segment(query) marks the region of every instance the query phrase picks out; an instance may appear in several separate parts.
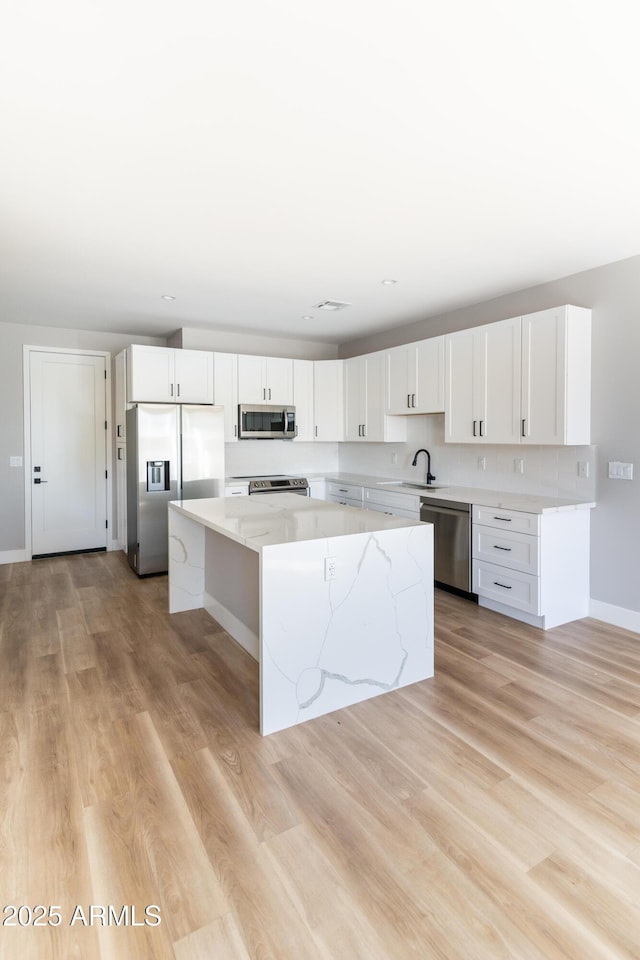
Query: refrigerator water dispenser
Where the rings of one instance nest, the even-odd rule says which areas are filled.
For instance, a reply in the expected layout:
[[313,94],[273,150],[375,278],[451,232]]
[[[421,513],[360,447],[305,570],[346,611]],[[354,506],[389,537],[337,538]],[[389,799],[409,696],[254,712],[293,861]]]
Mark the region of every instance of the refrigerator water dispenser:
[[167,460],[163,461],[147,461],[147,492],[161,491],[163,492],[170,489],[169,465],[170,461]]

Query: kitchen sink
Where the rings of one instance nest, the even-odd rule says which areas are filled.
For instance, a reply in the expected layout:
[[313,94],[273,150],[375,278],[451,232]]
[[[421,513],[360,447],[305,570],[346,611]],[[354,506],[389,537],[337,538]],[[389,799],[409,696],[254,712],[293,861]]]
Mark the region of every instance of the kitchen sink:
[[441,485],[431,484],[425,484],[406,482],[402,482],[401,486],[406,487],[427,491],[443,489],[445,487]]
[[426,490],[436,490],[444,488],[445,485],[430,484],[422,483],[416,483],[400,480],[390,480],[388,481],[380,481],[376,484],[379,486],[396,486],[409,487],[413,489]]

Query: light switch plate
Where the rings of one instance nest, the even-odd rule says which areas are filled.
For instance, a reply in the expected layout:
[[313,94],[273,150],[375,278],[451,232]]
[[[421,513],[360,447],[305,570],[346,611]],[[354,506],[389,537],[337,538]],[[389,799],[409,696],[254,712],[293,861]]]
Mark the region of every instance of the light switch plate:
[[633,480],[633,463],[616,461],[608,461],[608,478],[612,479]]
[[10,456],[9,463],[10,467],[23,467],[23,460],[22,456]]

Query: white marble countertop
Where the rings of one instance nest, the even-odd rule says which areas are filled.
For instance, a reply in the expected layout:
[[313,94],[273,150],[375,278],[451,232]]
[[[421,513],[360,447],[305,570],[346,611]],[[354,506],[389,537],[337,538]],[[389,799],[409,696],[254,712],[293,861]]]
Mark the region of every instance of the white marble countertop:
[[264,546],[331,538],[415,526],[419,521],[368,511],[304,497],[291,493],[278,493],[261,496],[209,498],[169,502],[169,508],[257,552]]
[[468,487],[439,484],[425,489],[417,488],[397,479],[347,473],[315,474],[316,478],[360,485],[364,487],[375,487],[404,494],[463,503],[467,503],[531,513],[557,512],[562,510],[589,509],[596,506],[595,502],[577,501],[572,499]]

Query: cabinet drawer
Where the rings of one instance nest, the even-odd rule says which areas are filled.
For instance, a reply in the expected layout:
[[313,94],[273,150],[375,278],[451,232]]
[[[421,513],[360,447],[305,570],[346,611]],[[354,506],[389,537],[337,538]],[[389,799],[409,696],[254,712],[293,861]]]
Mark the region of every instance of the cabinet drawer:
[[377,503],[365,502],[364,507],[367,510],[373,511],[395,516],[403,517],[418,521],[420,517],[418,508],[412,510],[401,507],[390,507],[387,505]]
[[392,511],[396,508],[412,511],[419,515],[420,505],[420,497],[417,495],[394,492],[387,489],[371,488],[364,487],[364,501],[366,506],[375,504],[379,506],[384,510],[388,510]]
[[362,500],[358,499],[348,498],[340,494],[330,494],[326,497],[329,502],[337,503],[346,506],[351,506],[362,510]]
[[472,555],[474,559],[487,561],[513,570],[517,570],[539,576],[539,537],[512,531],[483,526],[474,523],[472,527]]
[[479,596],[487,598],[535,615],[539,615],[540,582],[538,577],[518,571],[512,570],[484,561],[473,560],[473,592]]
[[248,495],[248,485],[231,485],[224,488],[224,497],[233,496],[244,496]]
[[340,483],[336,481],[327,481],[327,489],[328,499],[332,499],[337,496],[341,501],[345,498],[358,501],[358,505],[362,506],[362,499],[363,495],[362,486],[353,484],[344,483]]
[[489,527],[534,535],[539,535],[540,529],[540,515],[536,514],[479,505],[474,504],[472,514],[473,522]]

